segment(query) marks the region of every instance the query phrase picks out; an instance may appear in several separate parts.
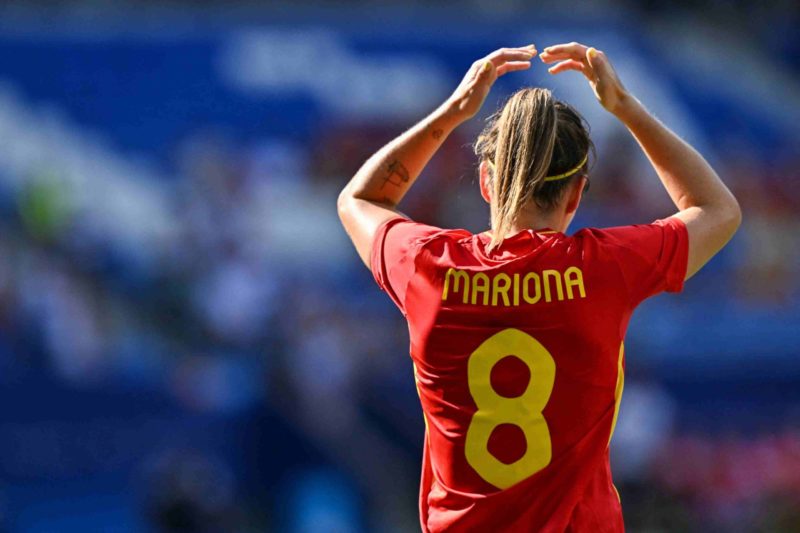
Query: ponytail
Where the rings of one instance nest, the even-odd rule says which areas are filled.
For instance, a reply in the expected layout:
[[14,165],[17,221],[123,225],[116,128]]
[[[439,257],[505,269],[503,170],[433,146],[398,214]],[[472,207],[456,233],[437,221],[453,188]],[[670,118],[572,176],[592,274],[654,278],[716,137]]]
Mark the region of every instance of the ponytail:
[[[540,88],[525,88],[512,95],[504,107],[489,118],[487,125],[475,144],[476,155],[490,166],[492,175],[491,211],[492,238],[488,250],[498,247],[511,228],[523,206],[532,198],[544,209],[552,208],[560,198],[572,176],[584,174],[590,149],[593,149],[585,122],[575,110],[554,98],[549,90]],[[553,176],[566,179],[553,180]]]

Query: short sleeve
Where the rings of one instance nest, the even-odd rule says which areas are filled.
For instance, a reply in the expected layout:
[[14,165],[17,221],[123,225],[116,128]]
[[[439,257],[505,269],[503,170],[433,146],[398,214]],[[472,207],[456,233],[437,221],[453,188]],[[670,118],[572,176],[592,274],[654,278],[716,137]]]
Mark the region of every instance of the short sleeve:
[[611,254],[618,264],[634,306],[649,297],[664,291],[671,292],[680,292],[683,288],[688,259],[688,232],[684,223],[676,217],[671,217],[648,224],[609,228],[601,231],[606,251]]
[[415,259],[419,244],[424,239],[440,231],[440,228],[412,221],[406,218],[396,217],[382,223],[377,230],[373,240],[370,261],[370,266],[375,280],[380,288],[387,293],[405,316],[405,295],[408,284],[415,271]]

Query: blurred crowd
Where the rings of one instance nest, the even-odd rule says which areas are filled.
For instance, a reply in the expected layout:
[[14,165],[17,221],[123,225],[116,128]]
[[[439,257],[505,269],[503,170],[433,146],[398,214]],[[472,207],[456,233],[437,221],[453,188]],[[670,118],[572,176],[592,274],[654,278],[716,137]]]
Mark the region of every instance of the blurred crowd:
[[[316,220],[333,225],[334,192],[367,155],[396,130],[350,127],[328,133],[310,148],[277,144],[235,149],[224,137],[202,133],[188,137],[177,152],[180,180],[172,200],[181,247],[159,250],[154,261],[115,262],[113,247],[89,250],[68,231],[76,215],[59,206],[58,191],[41,182],[21,196],[6,199],[0,257],[4,380],[37,367],[78,385],[127,382],[161,386],[187,410],[233,414],[255,408],[273,409],[357,484],[350,499],[331,501],[332,522],[352,520],[369,508],[371,523],[389,520],[397,527],[412,527],[422,425],[413,387],[404,322],[350,251],[346,267],[286,241],[276,255],[263,228],[289,188],[300,240],[317,231]],[[655,400],[653,386],[632,378],[616,435],[623,500],[633,526],[670,528],[688,524],[725,527],[747,520],[779,520],[774,524],[796,524],[800,483],[800,425],[786,424],[779,433],[730,435],[682,434],[675,403],[661,387]],[[735,253],[723,265],[713,265],[714,287],[679,297],[688,302],[710,297],[729,304],[797,311],[798,248],[793,235],[800,226],[798,195],[787,183],[796,178],[796,164],[756,173],[761,165],[725,161],[718,170],[734,186],[747,217]],[[475,189],[473,164],[466,134],[450,139],[403,207],[411,215],[435,224],[480,226],[489,216]],[[654,217],[623,159],[604,163],[601,153],[586,206],[599,220],[638,221]],[[186,510],[174,501],[163,510],[164,530],[188,531],[199,526],[181,526]],[[210,469],[210,459],[200,457],[195,465],[174,464],[176,477],[183,468]],[[153,485],[182,495],[181,480]],[[292,257],[289,268],[275,256]],[[345,483],[334,476],[323,483]],[[322,490],[313,482],[305,491]]]
[[[158,186],[165,229],[162,236],[134,246],[88,216],[59,160],[0,166],[0,382],[10,391],[43,377],[70,390],[90,391],[92,405],[104,402],[101,390],[129,390],[131,403],[146,396],[162,396],[177,419],[198,417],[198,427],[174,426],[197,440],[160,445],[131,465],[143,522],[159,531],[414,531],[423,426],[407,352],[406,325],[351,249],[335,217],[335,199],[339,189],[368,156],[409,124],[397,121],[379,124],[341,120],[324,125],[307,143],[281,136],[240,143],[229,130],[200,127],[187,131],[169,151],[168,178]],[[631,531],[793,531],[800,526],[800,399],[788,396],[780,410],[769,412],[744,389],[719,423],[713,391],[681,395],[690,378],[671,367],[670,378],[661,380],[648,353],[661,349],[663,335],[689,345],[704,334],[705,322],[666,321],[657,332],[644,334],[627,360],[631,372],[612,450],[624,510]],[[768,336],[788,335],[785,324],[800,325],[800,188],[800,150],[766,155],[724,138],[709,157],[741,202],[745,221],[732,246],[679,296],[656,299],[646,316],[695,316],[719,313],[761,326],[764,355],[796,353],[798,347],[773,347]],[[591,188],[576,226],[644,223],[670,213],[670,204],[625,133],[613,128],[597,141],[600,154],[591,174]],[[478,194],[471,148],[477,123],[453,134],[401,206],[408,215],[431,224],[482,231],[488,222],[488,209]],[[0,468],[31,483],[48,479],[47,452],[28,454],[28,471],[13,471],[13,455],[0,460]],[[9,494],[15,487],[0,478],[0,524],[16,532]],[[0,431],[25,453],[26,427],[4,424]],[[736,338],[738,326],[735,322],[710,330],[707,344],[716,336]],[[141,430],[147,435],[169,434],[169,422]],[[5,161],[35,144],[17,139],[15,154],[4,153]],[[685,348],[691,357],[701,357],[707,348],[702,346]],[[203,445],[212,438],[233,443],[228,448]],[[764,325],[782,316],[780,335]],[[800,372],[788,377],[795,389]],[[239,420],[248,430],[230,429]],[[0,130],[13,131],[8,119]]]

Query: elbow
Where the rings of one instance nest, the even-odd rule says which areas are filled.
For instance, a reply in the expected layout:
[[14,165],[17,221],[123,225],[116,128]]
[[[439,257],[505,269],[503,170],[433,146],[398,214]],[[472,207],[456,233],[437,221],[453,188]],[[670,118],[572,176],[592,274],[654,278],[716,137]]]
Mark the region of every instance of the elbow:
[[717,234],[722,240],[723,245],[732,239],[738,230],[742,223],[742,209],[739,205],[739,202],[731,195],[725,202],[717,204],[713,209],[709,209],[709,214],[712,214]]
[[699,209],[699,215],[698,222],[702,221],[702,225],[706,226],[706,231],[713,235],[720,248],[732,239],[740,227],[742,220],[742,213],[740,205],[733,195],[727,195],[727,197],[711,203],[694,207]]
[[731,200],[729,208],[728,221],[731,233],[731,237],[734,235],[741,225],[742,221],[742,213],[741,208],[738,202],[735,197],[731,196]]
[[340,219],[342,219],[346,212],[347,211],[349,202],[352,197],[348,194],[347,189],[343,189],[340,193],[337,199],[337,212]]
[[727,236],[726,241],[731,239],[740,227],[742,220],[742,213],[741,208],[737,199],[730,191],[726,189],[724,194],[720,195],[709,207],[710,212],[713,212],[718,226]]
[[337,199],[337,212],[340,219],[343,223],[348,216],[352,209],[355,198],[348,188],[346,186],[340,193]]

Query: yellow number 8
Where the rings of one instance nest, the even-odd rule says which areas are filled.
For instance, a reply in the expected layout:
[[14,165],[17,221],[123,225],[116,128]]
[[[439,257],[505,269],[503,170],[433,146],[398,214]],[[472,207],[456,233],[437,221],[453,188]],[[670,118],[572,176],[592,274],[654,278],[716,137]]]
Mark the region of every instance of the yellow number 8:
[[[517,329],[509,328],[495,334],[483,342],[470,356],[468,363],[468,382],[470,393],[478,408],[471,421],[466,433],[465,452],[467,462],[485,481],[501,489],[507,488],[545,468],[550,463],[552,453],[550,432],[542,412],[547,404],[552,393],[555,377],[555,363],[550,353],[533,337]],[[520,396],[510,398],[502,396],[493,389],[490,376],[493,367],[502,359],[512,354],[527,365],[530,371],[530,378],[527,388]],[[524,455],[510,464],[503,463],[490,453],[488,445],[491,434],[499,424],[510,424],[518,426],[524,434],[527,445]]]

